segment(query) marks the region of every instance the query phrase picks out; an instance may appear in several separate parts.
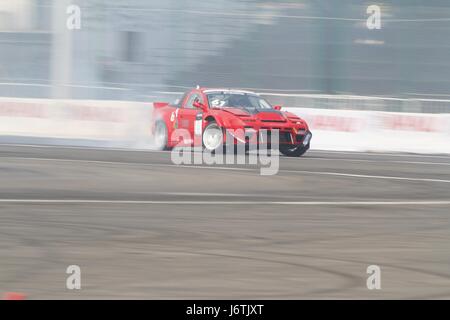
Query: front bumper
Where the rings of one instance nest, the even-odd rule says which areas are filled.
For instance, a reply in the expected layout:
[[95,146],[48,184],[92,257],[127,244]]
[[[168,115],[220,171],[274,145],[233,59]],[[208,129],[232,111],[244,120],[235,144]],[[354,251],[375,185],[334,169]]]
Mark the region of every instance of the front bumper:
[[305,146],[309,144],[312,137],[312,133],[308,130],[299,130],[292,128],[277,128],[265,129],[245,128],[245,130],[240,130],[236,131],[230,130],[227,134],[228,138],[224,139],[232,138],[235,144],[240,143],[250,144],[252,145],[272,143],[274,142],[272,136],[274,135],[274,131],[278,131],[278,143],[281,145],[297,145],[301,144]]
[[[312,138],[312,133],[308,130],[301,130],[297,131],[293,130],[284,131],[280,130],[279,133],[279,144],[282,145],[297,145],[301,144],[305,146],[309,144]],[[272,134],[272,131],[268,131],[267,135],[269,139]]]

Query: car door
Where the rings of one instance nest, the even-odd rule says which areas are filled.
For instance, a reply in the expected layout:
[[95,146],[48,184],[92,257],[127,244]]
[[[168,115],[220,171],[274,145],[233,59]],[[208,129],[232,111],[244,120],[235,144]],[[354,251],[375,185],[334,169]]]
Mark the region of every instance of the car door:
[[194,136],[194,130],[196,118],[198,114],[203,111],[193,106],[194,102],[197,101],[203,103],[203,99],[201,93],[193,92],[187,99],[182,107],[179,111],[179,128],[188,130],[192,139]]

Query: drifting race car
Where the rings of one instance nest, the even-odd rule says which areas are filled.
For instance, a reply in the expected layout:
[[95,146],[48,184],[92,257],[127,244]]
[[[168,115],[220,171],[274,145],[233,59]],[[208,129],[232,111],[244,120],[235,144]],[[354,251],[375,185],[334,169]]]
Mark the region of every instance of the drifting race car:
[[[264,99],[255,93],[247,91],[226,89],[210,89],[198,87],[187,92],[173,104],[162,102],[155,102],[152,120],[152,132],[156,146],[160,150],[168,150],[176,146],[194,146],[197,140],[208,151],[213,152],[225,146],[228,131],[232,132],[233,144],[241,143],[247,145],[260,145],[263,141],[261,132],[265,131],[269,133],[278,130],[279,136],[279,151],[286,156],[302,156],[309,148],[312,135],[306,122],[295,114],[285,111],[281,111],[281,106],[272,106]],[[178,129],[184,129],[185,134],[172,134]]]

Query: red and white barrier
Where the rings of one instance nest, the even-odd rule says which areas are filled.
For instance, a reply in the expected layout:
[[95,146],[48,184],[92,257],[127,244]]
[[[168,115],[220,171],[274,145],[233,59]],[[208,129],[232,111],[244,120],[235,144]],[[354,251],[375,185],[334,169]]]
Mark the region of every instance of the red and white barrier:
[[17,99],[13,98],[0,98],[0,136],[29,137],[57,139],[91,140],[126,144],[144,140],[149,137],[150,129],[151,104],[118,101],[74,100]]
[[[150,124],[153,104],[118,101],[22,99],[12,98],[0,98],[0,136],[31,137],[50,139],[76,139],[81,145],[85,141],[102,141],[110,145],[117,145],[138,148],[150,147]],[[303,108],[287,108],[285,109],[304,118],[308,123],[313,133],[312,149],[344,151],[373,151],[425,153],[450,153],[450,114],[405,113]]]
[[432,153],[450,153],[450,114],[401,113],[370,111],[339,110],[298,108],[289,108],[288,110],[304,118],[308,123],[313,134],[311,149],[343,151],[368,151],[391,152]]

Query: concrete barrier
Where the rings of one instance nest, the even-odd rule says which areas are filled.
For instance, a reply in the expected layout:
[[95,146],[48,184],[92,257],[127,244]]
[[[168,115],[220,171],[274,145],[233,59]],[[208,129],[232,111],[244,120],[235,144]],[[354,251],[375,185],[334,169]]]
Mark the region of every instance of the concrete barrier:
[[[139,148],[151,148],[150,124],[151,120],[152,103],[117,101],[25,99],[11,98],[0,98],[0,136],[2,140],[9,137],[14,137],[16,143],[26,143],[31,139],[42,139],[51,144],[99,145],[104,146]],[[285,108],[306,119],[313,133],[312,149],[344,151],[373,151],[450,154],[450,114],[401,113],[389,112],[302,108]]]
[[76,144],[83,144],[87,141],[95,141],[102,145],[125,146],[133,147],[146,145],[150,136],[150,121],[152,104],[120,101],[71,100],[21,99],[11,98],[0,98],[0,135],[4,139],[8,137],[14,137],[16,141],[26,141],[30,138],[40,138],[50,142],[65,141],[72,141]]
[[311,149],[343,151],[367,151],[390,152],[431,153],[438,154],[445,153],[450,154],[450,114],[442,114],[404,113],[369,111],[337,110],[301,108],[289,108],[288,110],[304,118],[309,124],[314,136]]

